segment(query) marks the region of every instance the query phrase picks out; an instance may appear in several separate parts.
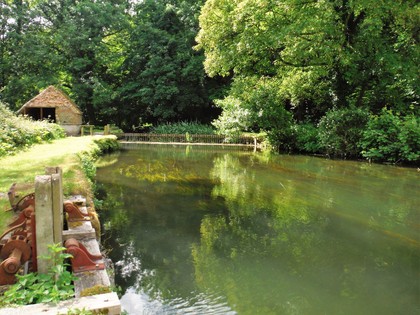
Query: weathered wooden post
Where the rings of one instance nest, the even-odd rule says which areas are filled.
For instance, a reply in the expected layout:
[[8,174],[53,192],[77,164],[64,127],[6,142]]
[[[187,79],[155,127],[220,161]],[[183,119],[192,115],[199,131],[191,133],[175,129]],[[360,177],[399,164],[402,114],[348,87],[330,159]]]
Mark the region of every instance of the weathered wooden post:
[[104,135],[109,135],[110,133],[110,124],[108,124],[104,126]]
[[62,180],[62,169],[59,167],[46,167],[46,175],[51,175],[52,181],[52,206],[53,224],[54,244],[62,244],[63,222],[64,215],[63,214],[63,201],[64,203]]
[[62,243],[63,213],[63,203],[61,169],[59,168],[47,168],[45,173],[50,173],[50,175],[39,175],[35,177],[36,223],[36,238],[37,260],[38,272],[42,274],[48,273],[48,272],[52,266],[50,261],[43,259],[38,259],[39,256],[49,256],[48,245]]
[[38,259],[39,256],[48,256],[48,249],[47,245],[50,245],[54,243],[53,225],[52,206],[52,180],[51,175],[37,175],[35,178],[35,196],[36,204],[35,202],[36,212],[36,238],[37,260],[38,272],[45,275],[51,267],[51,262],[42,259]]

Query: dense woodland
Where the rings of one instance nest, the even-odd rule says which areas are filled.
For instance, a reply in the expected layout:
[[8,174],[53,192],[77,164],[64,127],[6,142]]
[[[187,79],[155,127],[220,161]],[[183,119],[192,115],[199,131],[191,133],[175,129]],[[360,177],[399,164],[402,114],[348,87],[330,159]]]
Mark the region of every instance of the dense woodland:
[[330,154],[343,157],[364,158],[380,161],[417,163],[420,159],[419,98],[419,73],[420,5],[415,0],[145,0],[3,0],[0,5],[0,100],[14,111],[48,85],[55,85],[65,90],[84,112],[85,121],[94,124],[112,123],[127,131],[141,131],[151,124],[185,121],[212,123],[221,134],[232,135],[242,132],[263,132],[274,147],[284,151]]

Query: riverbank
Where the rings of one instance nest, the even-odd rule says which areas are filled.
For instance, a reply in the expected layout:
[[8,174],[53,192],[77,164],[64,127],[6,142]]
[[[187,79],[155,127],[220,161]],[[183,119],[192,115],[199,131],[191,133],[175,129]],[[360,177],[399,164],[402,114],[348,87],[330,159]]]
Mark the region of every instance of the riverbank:
[[108,147],[102,143],[112,143],[117,144],[116,136],[86,136],[84,137],[72,137],[56,140],[50,143],[36,145],[15,155],[4,157],[0,159],[0,231],[4,230],[7,224],[11,219],[13,213],[9,211],[3,211],[10,208],[7,193],[10,187],[13,183],[17,183],[18,193],[22,196],[33,191],[33,185],[35,176],[43,173],[46,166],[58,166],[62,168],[63,172],[63,191],[65,196],[74,195],[83,195],[91,199],[93,195],[91,182],[86,174],[86,168],[90,167],[89,162],[102,151]]

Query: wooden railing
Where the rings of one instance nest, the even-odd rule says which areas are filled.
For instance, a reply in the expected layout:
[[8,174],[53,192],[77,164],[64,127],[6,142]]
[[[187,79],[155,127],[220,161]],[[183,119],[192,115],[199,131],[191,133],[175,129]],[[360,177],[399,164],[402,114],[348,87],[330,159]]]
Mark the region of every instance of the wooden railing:
[[194,134],[163,134],[141,133],[125,133],[117,135],[119,140],[125,142],[144,142],[165,143],[198,144],[222,144],[226,145],[230,144],[241,145],[256,146],[260,141],[256,137],[248,136],[240,136],[233,138],[228,138],[222,135]]
[[81,125],[81,128],[80,135],[83,136],[85,135],[85,129],[86,127],[89,131],[89,135],[91,135],[92,137],[93,133],[94,125]]

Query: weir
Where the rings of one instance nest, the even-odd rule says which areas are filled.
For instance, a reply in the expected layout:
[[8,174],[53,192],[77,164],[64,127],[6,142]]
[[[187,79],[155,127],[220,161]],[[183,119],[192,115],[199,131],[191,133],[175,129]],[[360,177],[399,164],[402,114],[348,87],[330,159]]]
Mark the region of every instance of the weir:
[[[93,227],[99,228],[99,222],[95,211],[89,211],[84,196],[74,196],[64,201],[62,185],[62,170],[58,167],[47,167],[45,175],[38,175],[35,179],[34,192],[19,199],[15,183],[9,191],[9,199],[12,209],[19,216],[0,237],[0,285],[10,285],[16,282],[16,274],[24,274],[30,272],[37,272],[41,274],[47,274],[51,269],[53,261],[39,258],[48,255],[48,245],[59,244],[66,248],[66,252],[72,255],[71,262],[72,272],[77,278],[74,283],[75,291],[75,298],[54,305],[46,304],[37,304],[18,307],[0,309],[0,314],[63,314],[75,309],[81,309],[109,314],[121,314],[121,306],[116,292],[110,292],[111,282],[106,266],[112,266],[101,253],[99,244],[100,232]],[[109,292],[104,294],[95,294],[95,292]]]
[[238,136],[229,138],[223,135],[209,134],[191,134],[187,133],[183,134],[165,134],[143,133],[123,133],[117,135],[119,141],[123,143],[133,143],[166,144],[168,143],[182,145],[212,145],[235,146],[245,146],[257,148],[257,147],[261,146],[261,138],[254,136]]

